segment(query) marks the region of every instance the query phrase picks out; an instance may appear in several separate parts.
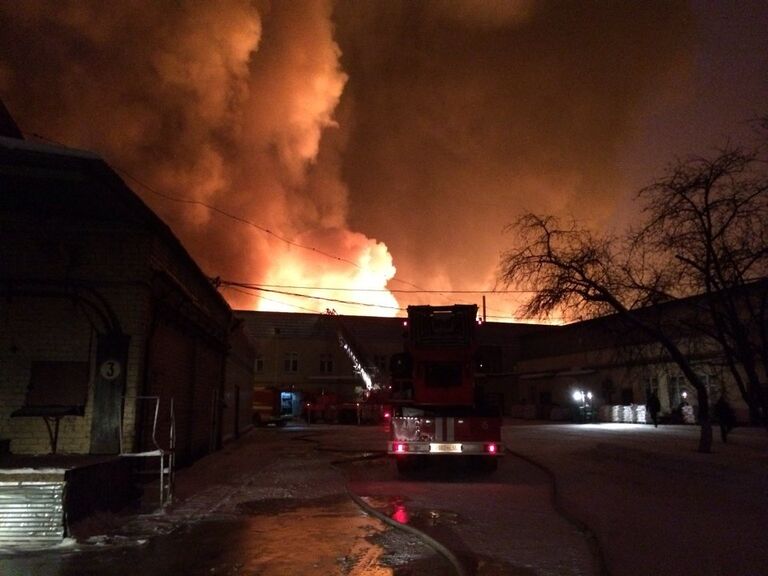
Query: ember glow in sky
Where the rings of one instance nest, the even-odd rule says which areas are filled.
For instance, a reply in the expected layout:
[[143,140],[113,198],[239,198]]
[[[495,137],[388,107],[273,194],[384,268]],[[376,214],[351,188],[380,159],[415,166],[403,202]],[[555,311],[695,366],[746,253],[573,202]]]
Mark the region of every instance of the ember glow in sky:
[[[0,94],[22,129],[65,144],[100,152],[112,165],[149,186],[126,180],[169,225],[208,275],[244,284],[319,288],[273,288],[273,293],[226,285],[222,291],[234,307],[390,315],[410,303],[479,302],[481,295],[447,293],[451,290],[486,290],[494,288],[499,256],[509,241],[502,229],[524,210],[570,214],[601,227],[632,222],[631,193],[654,179],[676,157],[705,153],[748,130],[745,120],[765,112],[768,83],[768,5],[762,2],[556,2],[529,0],[381,1],[115,1],[108,10],[97,0],[62,2],[27,0],[0,5]],[[515,297],[488,294],[489,316],[511,319]],[[388,292],[418,288],[434,293]],[[281,292],[310,294],[315,298],[292,297]]]

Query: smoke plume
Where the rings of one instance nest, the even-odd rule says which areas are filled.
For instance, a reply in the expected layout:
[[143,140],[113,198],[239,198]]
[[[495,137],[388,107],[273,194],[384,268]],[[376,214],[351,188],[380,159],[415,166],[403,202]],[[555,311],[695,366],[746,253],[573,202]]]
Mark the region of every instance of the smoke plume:
[[[502,229],[524,211],[572,215],[600,226],[613,220],[617,203],[633,184],[625,181],[622,148],[645,115],[678,92],[689,70],[692,21],[687,7],[677,2],[611,3],[571,2],[404,2],[341,2],[336,10],[342,66],[349,77],[338,115],[353,117],[342,174],[351,189],[350,223],[385,242],[395,257],[399,277],[433,289],[493,287],[499,255],[509,241]],[[488,305],[495,314],[508,314],[515,307],[498,295],[490,295]]]
[[[50,2],[33,1],[2,4],[0,90],[23,129],[75,147],[95,149],[114,165],[164,195],[200,203],[176,203],[139,186],[135,189],[171,226],[207,274],[229,280],[315,286],[320,283],[383,289],[395,270],[385,245],[347,228],[347,189],[338,177],[338,152],[325,151],[323,166],[317,162],[322,133],[338,129],[333,116],[348,77],[339,65],[340,50],[334,39],[330,4],[322,1],[255,3],[245,0],[171,2],[129,1],[111,3],[108,9],[99,1]],[[275,307],[282,297],[259,301],[259,297],[230,289],[225,294],[235,307]],[[256,225],[240,224],[204,206],[212,206]],[[306,307],[323,310],[327,303],[298,299]],[[386,293],[383,302],[394,307],[397,303]],[[342,260],[322,256],[319,249]]]
[[[229,287],[224,293],[235,308],[336,310],[351,313],[390,314],[409,302],[447,303],[462,298],[432,294],[394,296],[384,288],[483,289],[493,285],[499,253],[504,249],[503,227],[522,210],[567,211],[598,220],[608,218],[623,184],[619,148],[648,104],[669,94],[673,79],[686,71],[689,13],[673,2],[599,4],[520,1],[341,1],[306,0],[283,2],[238,0],[163,2],[131,0],[116,2],[27,0],[0,5],[0,94],[22,129],[66,144],[98,151],[111,163],[150,186],[134,188],[172,228],[206,273],[227,280],[275,285],[358,288],[366,291],[311,291],[325,301]],[[213,206],[253,225],[230,219],[204,206]],[[200,204],[175,202],[163,196],[192,200]],[[374,306],[350,306],[340,301],[363,302]],[[498,301],[506,316],[512,308]]]

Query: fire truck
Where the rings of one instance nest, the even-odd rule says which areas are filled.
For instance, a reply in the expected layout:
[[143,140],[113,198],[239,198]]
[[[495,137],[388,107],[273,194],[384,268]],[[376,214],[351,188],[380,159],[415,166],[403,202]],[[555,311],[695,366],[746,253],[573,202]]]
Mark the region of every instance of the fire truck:
[[405,473],[432,457],[445,456],[470,458],[478,467],[487,470],[494,470],[502,453],[501,434],[501,410],[486,398],[476,374],[478,309],[476,305],[455,305],[451,306],[409,306],[404,335],[404,352],[393,356],[391,362],[392,386],[390,399],[393,408],[387,452],[396,459],[399,472]]

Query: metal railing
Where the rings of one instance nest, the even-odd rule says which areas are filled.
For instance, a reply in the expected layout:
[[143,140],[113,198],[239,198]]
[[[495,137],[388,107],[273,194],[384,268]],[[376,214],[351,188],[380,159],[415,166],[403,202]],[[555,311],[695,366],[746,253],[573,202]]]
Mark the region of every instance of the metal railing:
[[170,399],[169,408],[169,421],[168,444],[167,448],[162,447],[157,438],[157,430],[160,411],[160,396],[136,396],[136,413],[141,413],[138,409],[140,402],[154,403],[152,414],[153,418],[151,439],[152,449],[136,452],[126,452],[123,448],[122,437],[121,433],[121,456],[135,458],[159,458],[159,506],[164,507],[172,503],[173,494],[175,456],[175,415],[173,398]]

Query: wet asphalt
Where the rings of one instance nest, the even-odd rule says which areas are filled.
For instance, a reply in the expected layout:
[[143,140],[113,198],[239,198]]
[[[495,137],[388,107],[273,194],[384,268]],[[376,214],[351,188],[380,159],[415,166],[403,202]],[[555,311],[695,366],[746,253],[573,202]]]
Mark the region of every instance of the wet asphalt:
[[418,571],[419,563],[436,555],[416,538],[404,536],[364,513],[348,496],[344,472],[333,461],[362,455],[360,443],[325,450],[319,440],[327,433],[344,439],[357,429],[346,427],[335,433],[332,427],[315,426],[280,429],[257,429],[177,474],[173,505],[164,511],[157,510],[152,501],[155,486],[146,486],[146,498],[139,510],[130,509],[118,514],[98,514],[72,527],[72,540],[57,549],[0,551],[0,573],[4,576],[84,576],[242,575],[284,576],[290,574],[332,574],[377,576],[390,574],[415,575],[431,573]]
[[[247,575],[436,576],[459,574],[478,576],[544,574],[573,575],[596,574],[596,566],[587,536],[553,509],[551,480],[538,468],[510,455],[504,457],[496,473],[481,473],[450,459],[434,463],[408,477],[400,477],[392,461],[382,455],[386,437],[383,428],[312,425],[273,429],[257,429],[177,474],[174,505],[165,511],[150,511],[151,503],[145,500],[143,510],[128,510],[118,514],[98,514],[72,527],[72,538],[67,545],[53,550],[0,552],[0,573],[4,576],[92,576]],[[385,522],[357,506],[350,491],[364,506],[395,522]],[[429,544],[437,540],[453,554],[448,558]],[[417,533],[392,528],[398,522],[412,527]]]

